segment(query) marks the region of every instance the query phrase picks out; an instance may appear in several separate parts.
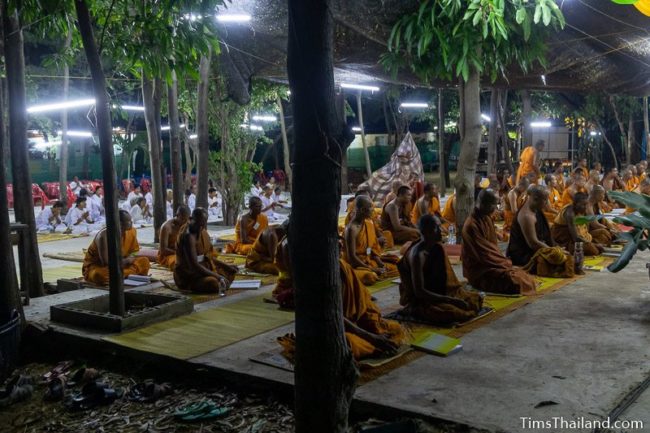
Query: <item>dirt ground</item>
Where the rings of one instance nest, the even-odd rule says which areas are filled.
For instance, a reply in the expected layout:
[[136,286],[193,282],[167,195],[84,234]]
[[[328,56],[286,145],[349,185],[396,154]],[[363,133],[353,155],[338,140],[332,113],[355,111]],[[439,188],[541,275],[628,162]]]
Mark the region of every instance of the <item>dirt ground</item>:
[[[66,386],[64,400],[50,402],[43,399],[48,387],[41,377],[55,366],[54,364],[32,363],[18,369],[15,373],[31,376],[34,382],[33,394],[25,400],[0,408],[0,433],[87,432],[152,433],[161,432],[196,432],[209,433],[213,432],[276,433],[293,431],[294,421],[292,410],[289,404],[269,394],[265,395],[238,392],[205,383],[201,385],[171,382],[172,392],[151,403],[129,401],[128,390],[143,379],[98,368],[99,375],[98,379],[124,395],[111,404],[83,411],[71,411],[66,408],[64,401],[80,393],[81,385]],[[173,414],[179,408],[210,399],[219,406],[231,409],[227,414],[212,420],[191,422],[177,421]],[[410,427],[388,430],[392,433],[436,433],[460,431],[452,427],[433,426],[418,420],[405,420]],[[385,425],[402,420],[379,421],[372,418],[354,423],[350,431],[359,432],[371,427]],[[83,365],[76,365],[70,369],[69,377]]]

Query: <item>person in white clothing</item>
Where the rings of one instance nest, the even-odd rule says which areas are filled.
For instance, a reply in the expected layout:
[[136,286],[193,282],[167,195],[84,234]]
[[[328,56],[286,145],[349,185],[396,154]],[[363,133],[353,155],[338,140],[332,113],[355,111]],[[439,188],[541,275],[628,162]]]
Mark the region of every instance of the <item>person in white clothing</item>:
[[148,191],[144,196],[145,199],[150,210],[151,209],[153,208],[153,196],[151,191]]
[[209,217],[214,217],[218,218],[221,214],[222,205],[222,201],[221,197],[216,188],[209,188],[208,193],[209,193],[208,202],[208,211]]
[[132,217],[133,224],[146,224],[151,223],[152,219],[152,215],[144,197],[139,197],[141,198],[136,199],[136,203],[130,211],[131,219]]
[[287,202],[286,200],[282,200],[282,194],[280,186],[276,186],[272,195],[272,200],[277,204],[286,204]]
[[173,190],[169,189],[167,189],[166,196],[166,212],[167,216],[166,220],[172,219],[174,217],[173,208]]
[[62,221],[61,214],[64,204],[60,201],[55,201],[52,206],[41,211],[36,219],[37,233],[53,233],[51,232],[61,233],[66,232],[68,228]]
[[90,213],[90,217],[94,222],[96,224],[105,223],[105,213],[102,198],[97,194],[101,192],[101,187],[98,187],[96,191],[89,189],[87,199],[87,207]]
[[262,213],[266,215],[269,220],[272,221],[280,219],[279,215],[274,212],[275,206],[282,207],[282,205],[273,201],[272,197],[273,191],[270,185],[266,184],[263,188],[263,194],[259,197],[262,202]]
[[190,212],[194,212],[193,211],[196,206],[196,197],[197,187],[196,185],[192,185],[190,189],[186,192],[186,197],[187,195],[186,202],[187,206],[190,208]]
[[[127,202],[131,204],[129,205],[131,206],[134,204],[136,199],[142,197],[141,187],[139,186],[135,186],[134,190],[129,193],[127,197]],[[130,207],[129,208],[128,210],[130,211]]]
[[256,180],[254,185],[251,187],[250,192],[251,196],[261,197],[263,190],[262,188],[259,180]]
[[87,197],[78,197],[75,203],[75,206],[68,211],[65,222],[71,230],[72,234],[87,234],[94,230],[95,230],[94,222],[90,216],[90,212],[86,209],[87,205]]
[[79,180],[77,176],[74,176],[72,181],[69,184],[70,187],[75,196],[78,196],[80,191],[84,186]]

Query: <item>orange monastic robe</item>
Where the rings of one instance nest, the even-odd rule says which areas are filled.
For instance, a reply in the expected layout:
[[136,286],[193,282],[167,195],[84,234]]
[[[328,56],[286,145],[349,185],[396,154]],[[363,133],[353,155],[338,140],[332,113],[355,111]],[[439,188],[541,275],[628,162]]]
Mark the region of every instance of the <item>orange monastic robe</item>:
[[464,276],[474,288],[490,292],[509,294],[534,294],[536,286],[535,278],[519,268],[513,266],[511,260],[505,257],[499,249],[496,231],[492,219],[488,216],[482,216],[476,208],[465,223],[462,230],[463,245],[461,256]]
[[277,265],[272,261],[268,259],[268,247],[260,240],[264,237],[260,234],[255,241],[246,259],[245,267],[259,273],[275,275],[278,275],[279,271]]
[[[504,210],[504,225],[503,230],[508,232],[511,228],[516,214],[516,212],[512,210],[509,199],[506,195]],[[524,192],[518,195],[516,199],[517,209],[518,210],[524,205],[527,199],[527,194]]]
[[[380,310],[374,303],[368,290],[357,276],[351,266],[343,260],[339,260],[340,268],[343,312],[344,318],[350,321],[363,330],[373,334],[384,335],[398,345],[405,343],[407,339],[407,333],[398,322],[383,319]],[[371,342],[350,332],[345,332],[346,340],[355,360],[361,360],[374,354],[379,351]],[[278,338],[279,343],[283,348],[283,355],[292,360],[294,359],[295,347],[295,337],[291,334]]]
[[[377,231],[381,233],[385,240],[384,248],[389,249],[394,247],[394,242],[392,234],[389,230],[380,230],[381,225],[380,221],[382,209],[374,207],[373,212],[372,220],[374,224]],[[347,226],[354,216],[354,200],[348,203],[347,211],[343,227],[339,226],[339,233],[342,235],[346,226]]]
[[243,244],[241,238],[241,217],[237,222],[235,228],[235,234],[236,238],[235,243],[228,244],[226,247],[226,252],[247,256],[250,251],[253,247],[253,244],[261,232],[262,233],[268,226],[268,220],[267,216],[263,214],[259,214],[255,220],[249,220],[248,225],[245,229],[249,243]]
[[[560,201],[560,210],[568,205],[573,204],[573,195],[571,192],[571,188],[568,188],[563,191],[562,197]],[[581,188],[578,192],[588,193],[587,192],[585,188]]]
[[525,177],[528,173],[535,172],[535,159],[536,151],[533,146],[527,146],[523,151],[520,156],[520,165],[517,172],[517,177],[516,181],[518,182],[521,178]]
[[[583,248],[583,252],[585,256],[595,256],[600,253],[595,243],[607,245],[611,245],[612,236],[607,229],[590,229],[588,224],[575,224],[576,233],[580,238],[584,239]],[[566,220],[565,215],[567,208],[571,205],[566,205],[557,216],[551,229],[551,233],[554,241],[560,246],[564,248],[573,255],[575,244],[570,234],[568,227],[569,222]]]
[[[378,267],[377,261],[368,254],[369,250],[373,253],[380,256],[385,267],[386,272],[382,276],[382,278],[392,278],[398,275],[396,264],[398,256],[382,256],[382,249],[377,239],[374,224],[370,219],[366,219],[363,223],[356,238],[355,252],[357,256],[367,267],[361,268],[355,268],[354,271],[364,284],[369,285],[375,284],[379,279],[376,273],[370,269]],[[343,259],[348,263],[350,263],[347,256],[344,252]]]
[[[173,271],[176,261],[176,255],[175,253],[164,255],[161,249],[160,251],[159,249],[157,257],[157,263]],[[168,248],[174,249],[175,250],[177,242],[178,235],[183,227],[184,226],[177,226],[176,224],[172,224],[172,229],[169,233],[167,241]]]
[[[434,215],[440,215],[440,203],[437,197],[433,197],[430,204],[428,208],[428,213]],[[412,209],[411,216],[411,221],[417,225],[420,218],[422,216],[419,209],[419,204],[420,203],[416,202]]]
[[[104,232],[100,231],[91,244],[85,254],[82,269],[82,273],[86,281],[101,285],[107,285],[109,282],[109,274],[108,265],[101,262],[97,243],[97,237]],[[137,240],[137,233],[135,228],[130,228],[121,236],[121,252],[122,258],[126,258],[139,251],[139,244]],[[123,267],[123,274],[125,278],[131,275],[147,275],[149,271],[150,267],[149,259],[145,257],[135,257],[132,264]]]
[[455,194],[452,194],[448,199],[442,211],[441,215],[444,219],[450,223],[455,224],[456,220],[455,211]]
[[625,182],[626,190],[631,192],[637,190],[635,189],[639,186],[638,179],[639,178],[633,177],[632,177]]

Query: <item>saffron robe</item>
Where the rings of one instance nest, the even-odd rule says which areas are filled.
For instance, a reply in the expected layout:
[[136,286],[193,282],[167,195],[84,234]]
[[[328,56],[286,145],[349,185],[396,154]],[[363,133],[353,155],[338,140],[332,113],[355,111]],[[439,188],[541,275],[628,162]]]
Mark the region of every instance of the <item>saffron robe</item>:
[[535,159],[536,151],[533,146],[527,146],[522,152],[520,156],[520,164],[517,173],[517,177],[516,181],[519,182],[520,179],[526,176],[530,173],[535,171]]
[[[157,258],[157,263],[173,271],[176,263],[176,253],[167,254],[162,251],[163,250],[159,248]],[[180,226],[176,224],[172,224],[171,229],[168,235],[167,242],[167,247],[171,249],[176,250],[177,240],[179,232],[183,229],[184,225]]]
[[496,293],[514,294],[525,293],[530,294],[535,292],[536,282],[533,276],[518,268],[513,267],[512,261],[504,256],[499,249],[495,227],[491,217],[482,215],[475,209],[473,213],[466,221],[462,230],[463,246],[461,253],[461,259],[463,267],[463,275],[472,286],[480,290]]
[[[108,264],[103,264],[100,259],[99,249],[97,243],[97,238],[102,232],[100,231],[91,244],[85,254],[82,269],[82,275],[86,281],[99,285],[107,285],[109,282],[109,273]],[[135,228],[129,228],[121,237],[121,254],[122,258],[126,258],[139,251],[139,244],[137,240],[137,232]],[[124,277],[131,275],[147,275],[149,271],[150,267],[149,259],[145,257],[135,257],[133,263],[122,268]]]
[[261,232],[262,233],[268,226],[268,220],[267,216],[263,214],[259,214],[255,220],[249,219],[246,227],[245,228],[248,242],[243,244],[241,237],[241,217],[237,222],[235,228],[235,242],[231,243],[226,246],[226,252],[247,256],[252,248],[255,241]]
[[262,240],[263,236],[260,234],[253,245],[247,256],[245,267],[256,272],[266,274],[278,275],[279,271],[277,265],[269,258],[268,247]]
[[[589,224],[576,224],[575,228],[578,236],[584,240],[583,247],[583,252],[585,256],[595,256],[601,254],[595,244],[611,245],[612,237],[608,230],[600,228],[596,229],[590,229]],[[570,205],[563,208],[557,216],[551,231],[553,239],[559,246],[563,247],[571,253],[575,253],[575,242],[570,234],[567,221],[565,215],[566,211]]]
[[[398,257],[391,255],[382,255],[382,249],[377,239],[374,225],[371,219],[367,219],[362,223],[356,239],[355,250],[356,256],[364,263],[366,267],[353,268],[354,271],[364,284],[369,285],[375,284],[379,280],[379,276],[371,268],[378,268],[378,263],[369,253],[369,251],[379,256],[384,264],[385,273],[381,275],[382,279],[396,277],[398,274],[396,264]],[[350,261],[344,251],[343,259],[350,265]]]

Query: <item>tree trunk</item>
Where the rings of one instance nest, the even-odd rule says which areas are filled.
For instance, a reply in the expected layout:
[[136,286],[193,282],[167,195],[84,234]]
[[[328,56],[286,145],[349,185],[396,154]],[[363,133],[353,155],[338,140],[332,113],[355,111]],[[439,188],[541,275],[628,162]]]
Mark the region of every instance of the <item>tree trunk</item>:
[[150,164],[151,170],[151,180],[153,200],[154,242],[158,242],[160,228],[166,219],[166,192],[163,180],[163,166],[160,136],[160,128],[162,89],[162,83],[160,79],[147,77],[143,71],[142,86],[145,123],[147,131]]
[[201,57],[199,69],[200,80],[198,86],[197,128],[198,152],[197,185],[197,189],[196,206],[207,209],[208,205],[209,156],[208,106],[208,101],[211,55],[211,50],[207,55]]
[[5,42],[5,63],[8,86],[9,132],[14,198],[14,209],[16,221],[27,225],[28,229],[22,233],[26,236],[25,249],[25,261],[30,264],[27,274],[27,287],[20,288],[28,292],[31,298],[44,295],[43,286],[41,264],[36,234],[31,173],[28,162],[29,158],[27,142],[27,117],[25,95],[25,68],[23,46],[23,35],[17,10],[10,10],[7,0],[3,4],[3,15]]
[[[4,90],[4,86],[0,82],[0,272],[5,275],[4,282],[0,288],[0,320],[4,320],[8,318],[14,309],[18,310],[24,322],[24,316],[18,286],[9,226],[10,226],[9,213],[7,194],[6,170],[7,164],[6,157],[7,153],[5,150],[8,144],[5,133],[6,128],[5,119],[6,99]],[[4,36],[0,37],[0,55],[4,55]],[[3,32],[2,25],[0,27],[0,36]]]
[[638,150],[638,146],[636,146],[635,135],[634,120],[633,115],[631,112],[628,119],[627,138],[628,146],[630,158],[630,163],[633,163],[633,161],[640,161],[640,156]]
[[606,132],[599,120],[595,120],[595,122],[599,130],[602,131],[602,136],[604,140],[607,144],[609,148],[613,162],[614,166],[618,168],[619,166],[616,154],[613,146],[606,134]]
[[456,224],[458,229],[457,233],[461,233],[462,226],[474,207],[474,179],[476,172],[477,157],[480,144],[481,132],[480,89],[480,78],[478,72],[472,67],[467,83],[461,83],[463,98],[460,102],[461,111],[464,122],[464,129],[455,182],[456,192]]
[[488,174],[496,172],[497,155],[497,127],[498,123],[497,118],[498,114],[497,111],[498,91],[494,87],[491,91],[490,104],[490,110],[489,133],[488,138],[487,161],[487,172]]
[[124,316],[125,312],[123,286],[123,274],[121,264],[121,239],[117,204],[118,200],[115,181],[116,177],[113,165],[113,153],[111,119],[106,84],[100,57],[98,53],[92,30],[90,14],[85,0],[74,0],[78,19],[78,26],[91,74],[96,104],[96,121],[100,144],[105,205],[109,271],[109,293],[110,297],[109,306],[110,313],[115,315]]
[[614,113],[617,124],[619,128],[620,133],[620,137],[625,160],[629,165],[631,162],[630,147],[628,142],[624,124],[619,113],[613,96],[611,95],[607,98]]
[[365,129],[363,119],[363,114],[361,96],[361,92],[359,91],[356,96],[357,107],[357,111],[359,124],[361,131],[362,144],[364,152],[364,157],[365,161],[367,178],[369,179],[372,175],[372,171],[368,149],[366,141],[365,133]]
[[444,123],[443,100],[443,89],[439,87],[438,92],[438,141],[439,163],[439,171],[440,177],[439,186],[439,190],[442,197],[446,196],[446,190],[448,186],[447,180],[448,174],[447,155],[445,151],[444,138]]
[[648,118],[648,97],[644,96],[642,99],[643,107],[643,138],[642,142],[645,147],[643,148],[642,153],[642,159],[648,158],[648,144],[650,141],[650,122]]
[[[522,90],[521,93],[523,109],[522,110],[522,115],[523,119],[522,124],[523,129],[522,138],[523,141],[520,148],[523,148],[527,146],[532,145],[533,136],[531,124],[532,116],[532,107],[530,93],[526,90]],[[519,157],[517,153],[517,161]]]
[[283,156],[284,170],[286,177],[285,189],[292,191],[291,185],[292,173],[290,162],[291,160],[288,140],[285,120],[283,107],[281,98],[278,96],[276,102],[279,110],[281,131],[282,136],[283,150]]
[[[340,197],[340,150],[337,145],[343,140],[345,125],[340,122],[335,106],[333,70],[333,28],[330,0],[289,0],[289,32],[287,67],[292,96],[294,123],[293,205],[289,235],[296,310],[295,416],[297,433],[341,433],[346,431],[349,407],[358,374],[344,335],[337,226]],[[321,206],[313,206],[315,198]]]
[[182,163],[181,158],[180,125],[178,109],[178,82],[176,72],[172,70],[172,81],[168,88],[168,107],[170,131],[170,150],[173,199],[173,209],[174,213],[179,206],[183,204],[184,195],[183,180]]
[[387,97],[385,93],[382,99],[382,108],[384,116],[385,125],[387,138],[387,145],[390,146],[391,131],[388,112],[387,103]]
[[503,158],[510,174],[514,174],[515,173],[512,160],[515,153],[514,149],[510,146],[510,142],[508,134],[506,117],[508,113],[506,109],[507,105],[508,91],[505,89],[500,89],[498,97],[498,115],[499,127],[500,127],[503,145]]
[[[348,161],[347,152],[348,146],[344,146],[342,142],[341,145],[341,194],[348,194],[350,190],[349,187],[348,165]],[[347,126],[347,119],[345,107],[346,103],[345,97],[342,89],[341,92],[336,94],[336,108],[341,117],[341,121]],[[353,138],[355,136],[352,134]]]
[[[67,109],[63,109],[61,117],[62,130],[59,157],[59,200],[63,201],[64,205],[63,209],[68,210],[67,195],[67,179],[68,157],[68,144],[67,140],[68,120],[68,116]],[[64,62],[63,69],[63,101],[67,100],[69,92],[69,66],[67,62]],[[72,26],[68,23],[68,31],[65,42],[64,48],[66,52],[70,49],[72,38]]]

